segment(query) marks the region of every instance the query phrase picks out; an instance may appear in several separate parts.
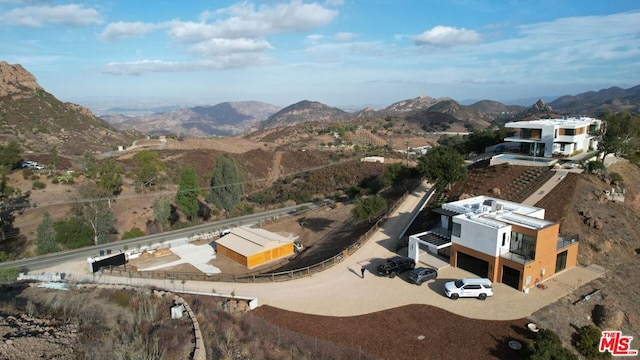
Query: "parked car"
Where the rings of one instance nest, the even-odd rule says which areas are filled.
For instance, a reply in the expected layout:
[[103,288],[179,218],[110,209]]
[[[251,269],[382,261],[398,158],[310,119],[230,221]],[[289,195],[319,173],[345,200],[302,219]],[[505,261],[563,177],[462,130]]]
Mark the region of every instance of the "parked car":
[[393,278],[397,275],[405,271],[415,269],[415,261],[409,257],[396,256],[385,261],[377,266],[377,271],[379,275],[388,277]]
[[475,297],[481,300],[485,300],[489,296],[493,296],[492,284],[490,280],[485,278],[465,278],[454,281],[448,282],[444,284],[444,291],[446,296],[456,301],[460,297]]
[[438,274],[437,270],[432,268],[418,267],[411,271],[408,276],[408,279],[417,285],[420,285],[425,282],[432,279],[436,279]]
[[43,170],[45,167],[42,165],[34,161],[25,161],[21,163],[21,166],[24,168],[28,168],[32,169]]

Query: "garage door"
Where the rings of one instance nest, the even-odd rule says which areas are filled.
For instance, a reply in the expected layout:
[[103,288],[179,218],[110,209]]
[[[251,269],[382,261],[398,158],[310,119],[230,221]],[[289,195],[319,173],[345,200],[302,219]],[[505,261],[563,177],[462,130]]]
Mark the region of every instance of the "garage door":
[[457,267],[473,273],[483,278],[488,277],[488,270],[489,266],[488,262],[461,252],[457,252]]
[[520,271],[503,265],[503,269],[502,282],[503,283],[516,289],[519,289],[520,273]]

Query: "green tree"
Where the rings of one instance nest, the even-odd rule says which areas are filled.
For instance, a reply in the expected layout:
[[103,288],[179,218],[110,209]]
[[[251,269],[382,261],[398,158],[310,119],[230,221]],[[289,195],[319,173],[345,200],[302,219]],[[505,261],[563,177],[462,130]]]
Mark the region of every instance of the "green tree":
[[538,360],[577,360],[577,356],[567,349],[563,347],[562,341],[560,339],[552,330],[542,329],[537,333],[536,342],[529,342],[525,348],[523,354],[523,359]]
[[234,160],[226,155],[217,158],[210,183],[211,188],[206,198],[207,202],[225,210],[229,213],[240,201],[243,194],[243,187],[241,174]]
[[55,171],[59,164],[59,153],[57,147],[53,147],[50,151],[49,155],[50,159],[49,159],[51,167]]
[[0,144],[0,166],[5,168],[9,170],[13,168],[19,167],[20,163],[22,159],[22,150],[20,146],[17,142],[13,141],[6,144]]
[[190,167],[182,172],[180,179],[179,188],[174,200],[177,207],[181,210],[188,220],[192,220],[197,215],[199,207],[198,198],[200,191],[198,184],[197,174],[194,168]]
[[85,152],[78,160],[78,162],[82,168],[82,170],[89,178],[93,178],[97,176],[98,168],[98,161],[94,154],[89,152]]
[[55,252],[57,251],[56,233],[53,224],[51,217],[49,212],[45,211],[43,215],[42,222],[38,226],[36,232],[36,236],[35,240],[36,244],[36,253],[39,255]]
[[59,221],[54,222],[53,226],[55,230],[57,243],[62,245],[68,249],[73,249],[92,245],[93,231],[91,227],[80,219],[72,218],[67,220]]
[[634,154],[638,152],[637,141],[640,134],[640,114],[631,114],[625,111],[618,113],[608,113],[603,116],[605,124],[605,129],[602,140],[599,144],[601,150],[604,152],[605,156],[609,154],[614,154],[625,157]]
[[10,253],[16,253],[15,246],[20,236],[20,229],[14,226],[15,218],[15,214],[20,214],[29,204],[29,193],[23,195],[19,190],[8,185],[6,174],[8,168],[0,165],[0,248]]
[[435,183],[437,188],[441,190],[450,184],[459,181],[465,180],[467,176],[467,170],[465,162],[461,155],[451,148],[446,146],[436,146],[431,149],[424,155],[419,158],[418,171],[426,177],[430,182]]
[[371,222],[377,217],[383,213],[387,208],[387,204],[385,199],[378,195],[373,196],[357,198],[355,206],[352,210],[352,214],[356,220],[360,222],[365,221]]
[[74,217],[84,222],[90,226],[93,232],[93,243],[96,245],[105,242],[106,237],[113,229],[115,222],[115,218],[113,213],[109,207],[108,200],[108,195],[103,190],[92,184],[86,184],[78,188],[80,198],[72,205],[72,213]]
[[386,167],[381,177],[383,183],[385,187],[393,186],[401,184],[403,182],[415,177],[415,173],[414,169],[407,167],[401,163],[395,163]]
[[589,324],[590,325],[583,326],[579,328],[575,338],[575,346],[581,354],[585,356],[588,359],[606,359],[611,358],[611,353],[607,352],[603,353],[599,351],[599,347],[600,339],[602,335],[602,331],[593,325]]
[[124,168],[113,159],[107,159],[99,163],[97,173],[98,179],[96,183],[108,196],[109,207],[111,207],[111,199],[122,191],[122,183],[123,185],[122,175],[124,172]]
[[168,229],[170,225],[171,208],[171,204],[169,200],[165,199],[156,198],[153,202],[154,219],[157,224],[159,224],[163,231]]
[[158,154],[154,152],[145,150],[138,152],[134,157],[137,166],[134,173],[139,185],[142,187],[148,187],[155,183],[159,183],[163,172],[165,169],[165,165],[159,158]]

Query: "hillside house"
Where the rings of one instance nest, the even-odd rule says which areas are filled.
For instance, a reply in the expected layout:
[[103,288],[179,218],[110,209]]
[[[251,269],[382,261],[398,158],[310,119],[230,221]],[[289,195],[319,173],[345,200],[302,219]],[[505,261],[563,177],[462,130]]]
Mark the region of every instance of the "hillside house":
[[542,157],[563,156],[570,156],[579,152],[584,152],[597,149],[597,140],[602,131],[603,124],[601,120],[587,117],[579,117],[581,118],[550,119],[510,122],[505,124],[505,128],[510,128],[516,130],[515,135],[504,139],[504,141],[518,143],[520,152],[532,156]]
[[501,282],[522,291],[537,285],[562,270],[575,266],[577,262],[578,246],[577,238],[559,237],[559,223],[544,220],[544,209],[485,196],[479,196],[447,203],[434,211],[441,216],[440,226],[429,231],[409,236],[409,256],[418,262],[421,248],[430,253],[449,258],[450,265],[469,271],[479,276],[488,278],[495,282]]

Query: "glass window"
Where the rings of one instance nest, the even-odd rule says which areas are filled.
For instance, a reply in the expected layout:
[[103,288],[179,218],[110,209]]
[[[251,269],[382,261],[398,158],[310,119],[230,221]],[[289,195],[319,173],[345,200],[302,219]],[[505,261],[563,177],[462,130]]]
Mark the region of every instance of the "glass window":
[[461,235],[461,224],[454,222],[452,224],[452,235],[458,237],[462,236]]

